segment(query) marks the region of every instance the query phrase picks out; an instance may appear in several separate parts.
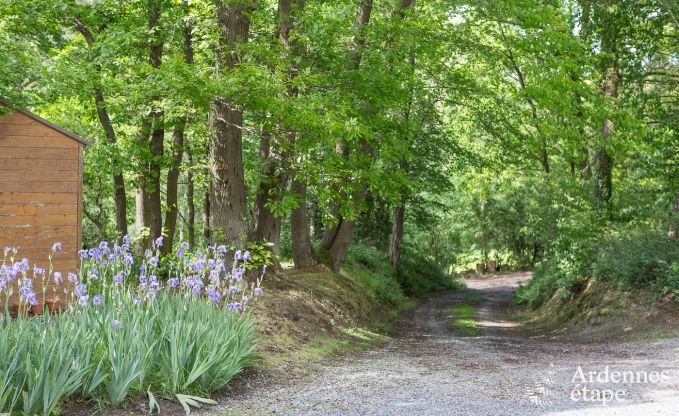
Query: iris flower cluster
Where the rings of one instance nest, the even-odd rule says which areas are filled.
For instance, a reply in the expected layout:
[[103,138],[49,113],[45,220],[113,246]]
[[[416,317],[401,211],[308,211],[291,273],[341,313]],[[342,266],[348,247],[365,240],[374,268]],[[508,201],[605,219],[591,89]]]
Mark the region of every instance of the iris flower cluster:
[[155,240],[142,256],[134,257],[130,236],[125,236],[120,244],[101,243],[96,247],[79,251],[80,266],[78,272],[68,272],[66,285],[62,272],[53,270],[51,257],[62,250],[62,243],[54,243],[47,269],[41,268],[27,259],[15,260],[18,250],[14,248],[5,248],[3,261],[0,266],[0,295],[11,296],[16,280],[21,302],[34,305],[39,302],[33,286],[34,279],[42,279],[43,302],[50,280],[54,299],[63,293],[72,306],[87,307],[98,307],[107,302],[121,302],[127,300],[139,304],[143,302],[153,302],[160,290],[165,290],[188,299],[199,298],[207,299],[216,305],[222,305],[230,310],[242,312],[251,299],[262,294],[260,284],[266,270],[265,264],[261,274],[250,282],[245,278],[251,258],[251,252],[239,250],[232,252],[224,245],[209,246],[205,249],[192,249],[187,242],[181,242],[174,256],[167,256],[161,260],[160,250],[164,242],[162,237]]

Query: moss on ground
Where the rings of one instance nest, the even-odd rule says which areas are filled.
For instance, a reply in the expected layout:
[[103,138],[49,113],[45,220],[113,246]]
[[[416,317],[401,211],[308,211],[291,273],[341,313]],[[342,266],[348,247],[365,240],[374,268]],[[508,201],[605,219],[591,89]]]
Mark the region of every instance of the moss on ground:
[[465,336],[476,336],[478,333],[478,328],[475,321],[476,305],[482,298],[481,296],[473,296],[468,298],[464,301],[454,306],[450,310],[451,317],[450,327],[457,332]]

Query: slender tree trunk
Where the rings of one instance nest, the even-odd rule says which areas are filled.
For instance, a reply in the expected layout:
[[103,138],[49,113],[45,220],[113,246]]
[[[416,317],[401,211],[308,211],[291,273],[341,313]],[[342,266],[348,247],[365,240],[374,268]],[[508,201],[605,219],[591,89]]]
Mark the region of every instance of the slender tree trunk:
[[313,254],[310,236],[307,215],[306,190],[306,185],[294,179],[291,184],[291,190],[297,196],[299,201],[299,205],[291,211],[291,233],[293,249],[293,256],[295,268],[302,268],[314,266],[316,263]]
[[[277,129],[277,135],[272,134],[265,125],[260,144],[260,160],[263,166],[262,178],[257,190],[253,220],[253,232],[252,239],[260,241],[267,241],[273,244],[273,251],[278,254],[281,228],[281,219],[272,212],[270,206],[282,200],[290,173],[289,160],[292,155],[292,148],[296,139],[296,133],[291,131],[285,132],[284,128]],[[298,94],[298,89],[290,82],[297,76],[297,64],[290,55],[300,56],[297,43],[290,40],[289,34],[295,23],[297,17],[303,10],[304,0],[278,0],[278,39],[285,48],[287,57],[291,62],[286,79],[288,96],[294,99]],[[288,150],[283,153],[282,148],[286,140]]]
[[211,225],[210,221],[211,215],[211,204],[212,186],[212,182],[208,175],[208,181],[205,195],[204,195],[202,207],[203,219],[203,237],[206,243],[211,240]]
[[185,138],[185,119],[178,120],[173,132],[173,149],[172,164],[167,174],[166,193],[166,206],[165,221],[166,237],[165,242],[162,248],[162,253],[167,254],[172,252],[173,246],[178,214],[178,187],[180,168],[183,156],[183,150]]
[[150,217],[148,209],[148,195],[146,191],[146,185],[144,179],[140,177],[138,186],[135,193],[135,227],[138,233],[136,244],[136,254],[141,255],[148,246],[149,241],[149,237],[146,233],[140,234],[143,229],[147,228],[150,221]]
[[[331,266],[334,272],[339,272],[343,261],[346,256],[356,228],[356,221],[354,220],[340,217],[336,227],[332,227],[327,230],[320,248],[327,251],[331,258]],[[356,35],[353,39],[348,58],[349,64],[347,70],[356,70],[360,68],[362,53],[366,43],[365,32],[366,27],[369,23],[373,4],[373,0],[361,0],[354,24]],[[363,185],[361,189],[353,196],[355,216],[357,219],[361,211],[358,205],[364,200],[367,193],[367,185]],[[394,12],[394,17],[400,19],[405,18],[405,10],[412,5],[412,0],[400,0],[398,5]],[[369,158],[373,158],[374,150],[369,144],[363,143],[360,151]],[[391,42],[387,40],[386,50],[391,47]],[[346,150],[339,144],[342,153],[346,154]]]
[[[127,219],[127,205],[125,181],[122,171],[114,171],[112,176],[114,187],[115,216],[117,237],[118,241],[122,241],[122,237],[128,234]],[[117,146],[117,137],[110,118],[103,93],[100,87],[94,87],[94,99],[98,118],[103,129],[108,142],[112,146]],[[74,21],[76,28],[84,37],[89,48],[95,43],[95,38],[89,29],[79,17],[75,17]],[[101,66],[95,65],[98,77],[101,71]]]
[[[613,190],[612,179],[612,169],[613,161],[607,150],[608,141],[613,132],[613,122],[609,119],[605,119],[602,128],[602,139],[596,152],[595,157],[595,187],[594,191],[596,204],[597,208],[606,210],[609,208]],[[605,58],[605,70],[603,76],[603,94],[611,100],[617,99],[620,76],[618,64],[617,30],[614,26],[602,37],[602,52],[608,54]],[[609,22],[613,22],[612,16],[607,16]]]
[[[232,246],[243,246],[247,237],[249,228],[242,150],[243,109],[226,97],[214,97],[212,104],[211,116],[212,134],[210,141],[210,151],[212,184],[210,224],[213,229],[211,235],[214,242],[224,242]],[[248,14],[256,5],[255,1],[227,2],[222,0],[217,2],[217,23],[219,31],[219,44],[217,49],[216,72],[221,74],[223,66],[226,70],[234,69],[239,58],[237,50],[238,44],[247,43],[250,23]]]
[[[164,123],[164,113],[162,109],[156,108],[150,114],[152,128],[151,139],[151,150],[152,158],[149,164],[148,187],[148,207],[150,218],[150,239],[154,240],[162,235],[163,222],[162,213],[161,182],[161,160],[164,154],[164,136],[165,132]],[[159,22],[161,14],[161,6],[159,0],[152,0],[149,4],[149,29],[152,33],[153,38],[150,49],[149,62],[153,68],[159,69],[162,63],[163,47],[163,42],[160,38],[160,31]],[[160,97],[156,96],[153,99],[154,103],[158,101]]]
[[[580,93],[576,91],[575,97],[576,99],[577,112],[576,116],[580,122],[579,133],[583,143],[580,149],[580,160],[579,165],[580,177],[582,181],[590,180],[592,174],[591,169],[588,141],[585,130],[585,121],[582,109],[583,103],[583,99]],[[578,36],[583,43],[586,49],[589,36],[589,27],[591,16],[591,0],[580,0],[580,6],[582,11]],[[571,77],[573,81],[580,82],[580,76],[576,73]],[[580,65],[580,60],[577,61]]]
[[[114,194],[116,230],[118,235],[117,238],[120,242],[122,237],[128,235],[127,220],[127,202],[125,184],[125,180],[122,171],[118,171],[113,173]],[[101,90],[97,88],[95,91],[95,101],[98,117],[108,140],[111,145],[116,146],[118,141],[106,108],[106,104]]]
[[193,166],[193,156],[191,152],[187,152],[189,166],[190,168],[187,173],[187,217],[188,241],[190,246],[194,247],[196,243],[195,238],[195,205],[194,196],[195,192],[194,183],[193,170],[191,169]]
[[[178,182],[184,149],[185,137],[185,131],[188,121],[188,117],[182,117],[177,120],[173,132],[173,151],[172,164],[167,174],[166,195],[166,203],[167,209],[165,219],[165,227],[167,231],[167,239],[162,249],[165,254],[172,252],[176,230],[176,226],[178,213]],[[185,5],[185,12],[186,18],[183,28],[184,50],[184,60],[186,64],[190,65],[194,63],[194,55],[192,41],[192,23],[188,20],[189,12],[188,5]],[[190,240],[194,239],[195,235],[191,236],[193,232],[193,222],[195,218],[195,210],[190,216]],[[189,203],[190,209],[193,208],[193,184],[191,183],[191,199]],[[196,241],[190,241],[191,247]],[[192,176],[188,180],[192,183]]]
[[[339,207],[336,205],[332,207],[333,215],[337,220],[336,225],[327,227],[320,245],[320,250],[330,256],[331,269],[336,272],[340,271],[341,265],[347,252],[352,239],[356,226],[355,221],[343,218],[339,213]],[[347,54],[347,62],[346,71],[355,71],[361,68],[362,54],[366,44],[366,39],[365,35],[366,27],[369,24],[373,6],[373,0],[360,0],[353,26],[355,34],[351,41],[349,51]],[[343,155],[343,157],[349,157],[348,150],[343,142],[339,142],[336,147],[336,152]],[[362,201],[367,191],[367,187],[363,186],[354,199],[358,204]],[[358,205],[355,208],[358,217]]]
[[[137,174],[137,187],[135,195],[135,227],[138,234],[136,244],[136,254],[141,255],[148,246],[150,234],[141,234],[142,230],[150,227],[149,197],[147,179],[144,173],[148,171],[148,165],[143,162],[143,154],[138,162],[142,172]],[[137,137],[140,150],[149,148],[150,123],[149,119],[143,118],[141,127]]]
[[402,202],[402,204],[394,208],[394,217],[389,249],[389,258],[390,262],[394,268],[398,277],[400,274],[401,246],[403,238],[405,215],[405,202]]

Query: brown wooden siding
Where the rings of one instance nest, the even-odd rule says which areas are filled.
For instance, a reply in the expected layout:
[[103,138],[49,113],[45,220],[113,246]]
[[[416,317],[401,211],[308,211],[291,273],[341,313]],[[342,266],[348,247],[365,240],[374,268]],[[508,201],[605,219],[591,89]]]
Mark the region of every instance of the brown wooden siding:
[[[65,281],[68,272],[76,271],[78,264],[77,252],[81,247],[83,144],[48,126],[22,113],[15,112],[0,117],[0,262],[2,258],[2,249],[7,246],[19,248],[16,259],[26,258],[40,267],[47,268],[52,246],[55,242],[62,242],[63,252],[52,254],[53,269],[62,273]],[[35,280],[34,286],[39,298],[42,292],[42,281]],[[63,287],[56,290],[63,298]],[[51,296],[52,286],[47,288],[47,295]]]

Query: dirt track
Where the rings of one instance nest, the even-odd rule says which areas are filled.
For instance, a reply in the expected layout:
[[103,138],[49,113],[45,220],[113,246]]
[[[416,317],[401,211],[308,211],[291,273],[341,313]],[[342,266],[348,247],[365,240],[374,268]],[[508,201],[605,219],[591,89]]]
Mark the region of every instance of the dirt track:
[[[626,343],[587,343],[555,341],[529,336],[527,331],[508,319],[513,288],[531,277],[526,272],[468,282],[469,290],[442,294],[428,299],[402,318],[390,340],[379,347],[330,360],[324,368],[309,377],[274,388],[256,389],[228,399],[210,413],[334,415],[598,415],[679,415],[679,339]],[[475,319],[480,332],[475,336],[464,336],[450,329],[451,307],[473,296],[480,296]],[[573,381],[579,366],[585,376],[591,371],[604,371],[609,366],[609,382],[579,384]],[[652,377],[655,370],[661,382],[634,383],[611,380],[614,371],[634,371],[637,377]],[[592,389],[611,399],[604,407],[602,400],[584,402],[581,397],[597,398]],[[611,398],[617,393],[619,400]]]

